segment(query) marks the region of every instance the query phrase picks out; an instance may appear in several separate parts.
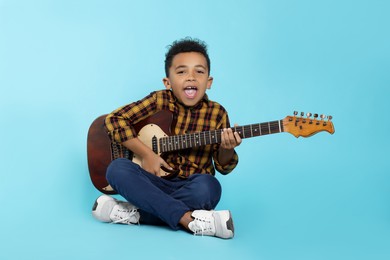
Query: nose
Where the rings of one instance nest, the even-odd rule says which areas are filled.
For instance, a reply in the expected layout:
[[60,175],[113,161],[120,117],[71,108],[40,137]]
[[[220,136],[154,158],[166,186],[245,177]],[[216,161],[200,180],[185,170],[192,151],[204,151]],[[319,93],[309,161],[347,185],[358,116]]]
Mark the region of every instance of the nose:
[[187,79],[187,81],[195,81],[195,72],[193,71],[189,71]]

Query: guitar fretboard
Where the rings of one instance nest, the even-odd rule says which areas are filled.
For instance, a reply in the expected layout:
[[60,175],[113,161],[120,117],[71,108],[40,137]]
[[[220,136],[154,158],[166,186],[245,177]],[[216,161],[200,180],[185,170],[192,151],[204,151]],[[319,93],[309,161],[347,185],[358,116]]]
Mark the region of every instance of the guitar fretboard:
[[[195,133],[182,135],[163,137],[158,140],[159,144],[160,152],[166,152],[190,148],[218,143],[221,143],[221,137],[222,129],[217,129],[219,130],[214,130]],[[247,138],[271,134],[277,133],[284,132],[282,120],[277,120],[264,123],[254,124],[242,126],[232,127],[231,129],[239,134],[241,138]]]

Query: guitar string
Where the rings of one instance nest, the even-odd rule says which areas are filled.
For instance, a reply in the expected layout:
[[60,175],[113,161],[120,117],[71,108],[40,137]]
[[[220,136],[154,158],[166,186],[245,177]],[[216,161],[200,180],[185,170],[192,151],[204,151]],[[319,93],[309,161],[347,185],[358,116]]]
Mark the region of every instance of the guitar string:
[[[162,152],[173,150],[205,145],[216,143],[219,143],[221,140],[221,133],[224,131],[221,129],[216,129],[218,130],[213,130],[183,135],[175,136],[171,136],[160,138],[159,141]],[[231,129],[240,133],[241,137],[245,138],[276,133],[280,133],[283,129],[280,129],[280,121],[272,121],[272,122],[241,126],[231,127]]]
[[[159,139],[160,147],[164,148],[163,151],[175,150],[180,149],[217,143],[221,142],[221,137],[222,129],[216,129],[218,130],[213,130],[183,135],[176,136],[172,136],[164,137]],[[282,120],[274,121],[263,123],[248,125],[233,127],[230,128],[238,133],[239,131],[241,137],[244,138],[279,133],[283,131],[279,126],[283,125]],[[297,118],[299,119],[308,120],[309,124],[318,125],[322,124],[325,126],[328,121],[321,120],[317,120],[305,118]]]

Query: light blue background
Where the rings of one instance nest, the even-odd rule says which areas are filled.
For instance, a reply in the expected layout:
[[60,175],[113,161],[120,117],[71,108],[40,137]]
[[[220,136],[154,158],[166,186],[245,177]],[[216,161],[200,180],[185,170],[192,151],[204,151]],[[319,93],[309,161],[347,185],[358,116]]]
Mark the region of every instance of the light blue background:
[[[0,201],[1,259],[178,259],[390,259],[390,221],[389,130],[390,36],[389,1],[373,0],[316,1],[300,0],[219,1],[201,0],[195,2],[170,0],[156,1],[0,0],[0,36],[1,178]],[[224,105],[229,112],[232,123],[249,124],[285,118],[295,110],[333,115],[336,132],[333,136],[324,132],[307,139],[284,134],[248,139],[238,148],[240,162],[235,172],[227,176],[216,175],[225,189],[218,209],[231,209],[237,230],[235,238],[227,241],[210,237],[195,237],[181,231],[175,232],[163,227],[110,225],[97,222],[90,215],[91,206],[99,193],[91,184],[87,168],[86,139],[89,126],[96,117],[163,87],[161,80],[164,76],[163,63],[166,46],[175,40],[186,36],[197,37],[207,42],[212,62],[211,74],[216,78],[208,96]]]

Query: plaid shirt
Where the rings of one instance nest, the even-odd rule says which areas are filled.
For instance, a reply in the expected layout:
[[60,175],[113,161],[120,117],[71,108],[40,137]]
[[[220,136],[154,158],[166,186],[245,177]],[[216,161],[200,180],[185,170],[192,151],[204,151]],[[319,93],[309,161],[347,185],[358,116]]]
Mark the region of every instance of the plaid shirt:
[[[119,108],[108,115],[105,121],[105,125],[111,140],[120,143],[132,138],[137,137],[137,133],[133,126],[146,118],[162,110],[170,110],[173,114],[173,122],[177,123],[172,128],[173,134],[179,135],[205,131],[226,128],[230,127],[227,111],[221,105],[208,99],[207,94],[195,107],[186,107],[178,101],[170,90],[162,90],[153,92],[141,100],[124,106]],[[179,169],[179,177],[186,178],[195,173],[210,174],[215,176],[215,169],[224,174],[230,173],[236,166],[238,162],[238,155],[234,151],[234,156],[228,164],[223,166],[218,162],[218,156],[219,144],[213,144],[171,152],[165,155],[164,158],[169,165],[175,169]]]

